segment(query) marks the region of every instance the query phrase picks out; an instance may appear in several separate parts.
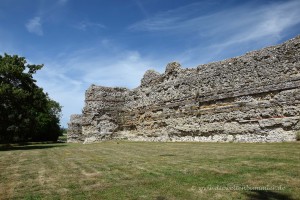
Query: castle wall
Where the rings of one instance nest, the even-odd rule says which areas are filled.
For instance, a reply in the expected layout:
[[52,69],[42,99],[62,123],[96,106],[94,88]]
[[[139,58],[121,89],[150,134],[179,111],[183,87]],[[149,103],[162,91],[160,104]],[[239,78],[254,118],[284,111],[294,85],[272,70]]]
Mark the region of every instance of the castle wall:
[[[291,141],[295,140],[295,132],[300,129],[300,36],[283,44],[248,53],[243,56],[209,64],[201,65],[196,68],[184,69],[177,63],[169,63],[164,74],[160,74],[152,70],[146,72],[138,88],[131,90],[116,88],[107,88],[96,86],[89,88],[86,94],[86,105],[83,112],[83,118],[82,131],[83,135],[98,135],[101,128],[106,127],[107,120],[115,125],[108,125],[114,128],[109,131],[110,139],[123,139],[143,141],[229,141],[252,142],[268,142]],[[100,121],[101,116],[109,116],[105,123]],[[98,138],[94,140],[102,140]]]
[[68,126],[67,141],[70,142],[76,143],[80,142],[80,143],[84,141],[84,138],[82,134],[82,115],[78,114],[72,114],[70,118],[70,123],[69,121]]
[[112,139],[115,132],[119,131],[119,129],[121,122],[120,114],[124,108],[125,98],[128,90],[125,88],[112,88],[92,85],[86,92],[85,97],[85,106],[83,110],[82,127],[82,133],[85,137],[85,142],[91,142],[95,141]]

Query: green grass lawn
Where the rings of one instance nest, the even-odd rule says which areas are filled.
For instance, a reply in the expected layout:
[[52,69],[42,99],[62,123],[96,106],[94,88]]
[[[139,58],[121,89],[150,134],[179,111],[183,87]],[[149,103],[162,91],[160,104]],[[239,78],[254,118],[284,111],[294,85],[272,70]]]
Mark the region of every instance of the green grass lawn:
[[16,146],[0,149],[0,199],[144,199],[154,199],[158,200],[171,199],[285,199],[300,199],[300,143],[249,144],[233,143],[152,143],[115,141],[84,145],[60,143],[54,144],[35,144],[23,146]]

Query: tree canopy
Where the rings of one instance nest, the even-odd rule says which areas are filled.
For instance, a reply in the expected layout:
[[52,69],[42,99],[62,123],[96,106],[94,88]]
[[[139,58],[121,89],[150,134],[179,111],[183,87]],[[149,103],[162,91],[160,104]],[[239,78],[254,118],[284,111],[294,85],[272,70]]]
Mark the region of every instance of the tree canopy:
[[61,106],[55,101],[50,99],[47,93],[44,92],[43,89],[37,86],[36,81],[33,76],[38,70],[42,69],[43,65],[35,65],[27,64],[26,58],[15,55],[13,56],[6,54],[3,56],[0,55],[0,142],[4,143],[9,142],[40,141],[56,141],[60,133],[60,128],[59,123],[61,111]]

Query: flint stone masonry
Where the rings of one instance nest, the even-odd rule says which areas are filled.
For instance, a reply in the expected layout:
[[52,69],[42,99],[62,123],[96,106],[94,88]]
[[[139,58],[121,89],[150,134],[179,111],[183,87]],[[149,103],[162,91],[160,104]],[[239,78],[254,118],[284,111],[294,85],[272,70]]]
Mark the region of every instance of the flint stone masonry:
[[280,45],[268,47],[261,50],[251,52],[242,56],[208,64],[201,65],[196,68],[181,68],[180,64],[175,62],[168,64],[164,73],[160,74],[151,69],[147,71],[141,81],[141,85],[133,90],[122,88],[112,88],[92,85],[85,93],[85,105],[82,115],[72,115],[69,125],[68,134],[68,142],[83,142],[87,143],[105,140],[160,141],[190,141],[213,142],[271,142],[292,141],[296,140],[296,132],[300,130],[300,36],[296,37]]
[[72,114],[70,118],[70,122],[68,124],[68,129],[67,140],[68,142],[79,143],[84,141],[84,138],[82,134],[82,115],[76,114]]

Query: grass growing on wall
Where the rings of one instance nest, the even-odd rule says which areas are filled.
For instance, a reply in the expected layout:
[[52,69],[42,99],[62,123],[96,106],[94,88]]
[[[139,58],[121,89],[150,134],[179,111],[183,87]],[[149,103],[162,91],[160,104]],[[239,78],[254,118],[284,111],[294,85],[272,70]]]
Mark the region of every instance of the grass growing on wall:
[[231,143],[158,143],[124,142],[111,141],[95,144],[84,145],[80,144],[38,144],[0,148],[0,199],[162,199],[279,199],[300,199],[299,189],[300,185],[300,143],[249,144]]

